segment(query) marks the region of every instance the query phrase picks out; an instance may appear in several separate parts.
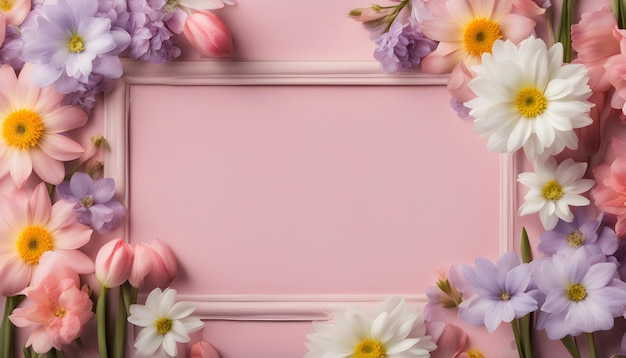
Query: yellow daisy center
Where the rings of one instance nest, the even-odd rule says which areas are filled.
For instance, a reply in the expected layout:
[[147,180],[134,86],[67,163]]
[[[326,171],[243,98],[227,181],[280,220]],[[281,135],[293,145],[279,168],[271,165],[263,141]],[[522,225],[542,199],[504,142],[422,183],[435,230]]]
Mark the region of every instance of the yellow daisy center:
[[14,5],[15,1],[13,0],[0,0],[0,9],[5,12],[7,12],[11,10]]
[[162,335],[166,334],[171,330],[172,326],[172,322],[173,321],[168,318],[160,318],[162,319],[158,319],[155,323],[155,327],[158,333]]
[[80,202],[83,207],[87,208],[91,207],[94,203],[94,199],[93,196],[89,195],[87,195],[82,198],[81,198]]
[[555,180],[552,180],[545,184],[542,191],[542,196],[547,200],[556,201],[560,199],[561,199],[564,194],[563,189],[560,183]]
[[547,100],[544,95],[542,91],[534,87],[525,87],[519,91],[515,100],[515,104],[518,111],[522,115],[527,118],[534,118],[543,113],[547,108]]
[[566,237],[567,241],[568,242],[570,246],[577,248],[584,244],[585,240],[585,236],[578,230],[574,230]]
[[503,301],[507,301],[511,299],[511,296],[509,292],[505,291],[503,291],[500,295],[501,300]]
[[26,227],[20,234],[17,241],[16,246],[17,251],[22,259],[23,260],[30,264],[38,264],[40,258],[44,252],[54,250],[54,241],[52,236],[46,228],[39,226],[32,225]]
[[2,126],[2,135],[6,143],[10,146],[20,149],[28,149],[36,145],[44,133],[44,127],[40,116],[34,111],[27,109],[22,109],[11,112],[4,120]]
[[85,42],[83,38],[79,35],[77,34],[73,34],[71,38],[69,40],[67,44],[70,51],[76,53],[80,53],[84,51],[85,49]]
[[469,54],[473,56],[481,56],[484,52],[491,53],[494,42],[503,36],[500,30],[499,24],[488,18],[475,18],[466,25],[463,34],[463,39],[464,47]]
[[577,283],[578,284],[573,284],[568,286],[567,293],[568,298],[572,301],[577,302],[581,301],[585,299],[587,295],[585,287]]
[[369,338],[359,342],[354,351],[353,358],[386,358],[386,349],[384,345],[381,341],[374,339]]
[[480,350],[476,349],[471,349],[466,352],[468,356],[468,358],[484,358],[484,356]]
[[56,318],[57,317],[61,318],[65,317],[66,313],[67,313],[64,307],[60,307],[62,308],[57,309],[54,314]]

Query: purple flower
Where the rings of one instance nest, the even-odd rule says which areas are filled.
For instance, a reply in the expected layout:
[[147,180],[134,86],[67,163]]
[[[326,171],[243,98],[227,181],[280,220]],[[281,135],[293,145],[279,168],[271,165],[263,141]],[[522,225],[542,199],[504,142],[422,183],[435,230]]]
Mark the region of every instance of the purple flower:
[[579,207],[575,212],[573,221],[569,223],[560,219],[554,229],[549,231],[544,232],[541,236],[541,241],[537,247],[542,252],[547,255],[566,254],[576,251],[579,247],[583,247],[588,250],[590,254],[596,254],[613,255],[616,251],[618,247],[618,239],[615,231],[604,223],[603,224],[604,212],[595,217],[592,207]]
[[410,24],[403,24],[398,21],[394,21],[388,32],[384,33],[375,41],[378,46],[374,53],[374,57],[381,63],[381,71],[385,73],[391,73],[410,68],[420,65],[421,59],[436,49],[437,42],[425,37],[421,31],[416,27]]
[[130,16],[126,29],[131,34],[131,42],[129,46],[128,57],[154,63],[163,63],[171,60],[181,55],[181,50],[174,45],[177,38],[175,33],[166,26],[167,22],[171,20],[174,15],[173,10],[167,6],[168,2],[165,0],[129,0],[128,5]]
[[476,293],[468,299],[463,301],[460,306],[460,317],[467,322],[474,325],[485,325],[488,331],[492,332],[503,322],[510,322],[515,318],[521,317],[538,309],[538,302],[528,291],[531,284],[531,273],[529,264],[521,264],[516,253],[505,253],[495,264],[486,259],[476,259],[476,268],[463,267],[463,274]]
[[468,297],[473,294],[473,290],[466,282],[461,271],[461,267],[456,265],[451,265],[447,272],[441,271],[440,276],[436,283],[436,287],[429,287],[424,291],[429,301],[424,308],[424,316],[426,320],[433,320],[437,314],[445,309],[456,309],[463,300],[464,297]]
[[79,222],[89,226],[101,233],[107,233],[119,226],[125,214],[125,208],[114,198],[115,186],[114,180],[110,178],[105,178],[94,181],[88,174],[78,172],[71,176],[70,182],[63,182],[56,187],[56,193],[61,199],[74,205],[74,214]]
[[6,32],[5,39],[0,48],[0,65],[4,64],[8,64],[17,70],[21,69],[24,63],[20,58],[24,45],[20,31],[16,26],[10,25],[6,27]]
[[599,255],[591,256],[587,250],[579,249],[567,255],[557,255],[538,261],[533,276],[538,288],[545,296],[545,301],[541,307],[537,322],[537,329],[545,329],[549,339],[560,339],[568,335],[576,336],[584,332],[592,332],[611,329],[614,324],[614,318],[623,315],[623,307],[626,303],[626,284],[616,278],[617,265],[612,262],[597,262]]

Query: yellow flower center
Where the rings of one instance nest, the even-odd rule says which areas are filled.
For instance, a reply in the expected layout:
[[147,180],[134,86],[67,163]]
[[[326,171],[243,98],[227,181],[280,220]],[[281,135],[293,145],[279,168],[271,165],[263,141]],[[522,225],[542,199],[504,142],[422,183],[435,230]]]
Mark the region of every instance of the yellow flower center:
[[378,340],[369,338],[361,341],[356,347],[352,358],[386,358],[386,349],[383,343]]
[[23,260],[30,264],[38,264],[40,258],[44,252],[54,250],[54,241],[52,236],[46,228],[32,225],[26,227],[20,234],[17,241],[16,246],[17,251],[22,259]]
[[468,356],[468,358],[485,358],[481,351],[477,349],[471,349],[466,352]]
[[54,314],[57,317],[61,318],[65,317],[66,313],[67,313],[65,309],[66,308],[60,307],[62,308],[57,309]]
[[570,246],[577,248],[584,244],[585,240],[585,236],[578,230],[573,230],[566,238]]
[[11,10],[14,5],[15,1],[13,0],[0,0],[0,8],[3,12],[7,12]]
[[567,293],[568,298],[572,301],[577,302],[581,301],[585,299],[587,294],[586,291],[585,287],[579,284],[573,284],[568,286]]
[[166,334],[171,330],[172,326],[172,321],[168,318],[160,318],[162,319],[158,319],[155,323],[155,327],[158,333],[162,335]]
[[44,128],[43,123],[39,115],[34,111],[27,109],[21,109],[11,112],[4,120],[2,126],[2,135],[6,143],[10,146],[20,149],[28,149],[36,145],[44,133]]
[[555,180],[551,180],[543,187],[542,196],[547,200],[556,201],[560,199],[561,199],[564,194],[563,189],[559,182]]
[[87,195],[82,198],[81,198],[80,202],[83,207],[87,208],[91,207],[94,203],[94,201],[93,196],[89,195]]
[[505,291],[503,291],[500,296],[500,297],[502,301],[506,301],[510,300],[511,296],[509,292]]
[[79,35],[74,33],[68,42],[68,47],[71,52],[78,53],[83,52],[85,49],[85,42],[83,38]]
[[515,100],[515,104],[518,111],[522,115],[527,118],[534,118],[542,114],[546,110],[547,106],[547,100],[544,95],[542,91],[534,87],[525,87],[519,91]]
[[463,34],[463,41],[466,51],[473,56],[481,56],[484,52],[491,53],[494,42],[503,36],[500,30],[499,24],[487,18],[475,18],[466,25]]

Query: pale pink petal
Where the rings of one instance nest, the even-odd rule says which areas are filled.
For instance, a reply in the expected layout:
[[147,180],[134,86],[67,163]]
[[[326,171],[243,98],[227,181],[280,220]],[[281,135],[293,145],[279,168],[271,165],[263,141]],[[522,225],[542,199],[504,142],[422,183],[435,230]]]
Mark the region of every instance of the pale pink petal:
[[0,268],[0,277],[3,277],[0,281],[0,295],[7,297],[16,295],[21,291],[28,286],[31,279],[32,272],[31,265],[22,260],[19,256],[15,255],[7,256],[7,259]]
[[21,190],[15,190],[8,196],[2,196],[1,201],[3,205],[10,205],[11,210],[0,210],[0,219],[8,231],[12,231],[19,232],[24,226],[28,224],[29,199],[25,192]]
[[18,188],[21,188],[24,183],[30,176],[33,170],[33,163],[29,154],[29,152],[21,150],[13,150],[11,155],[10,172],[14,182]]
[[6,96],[10,102],[14,102],[16,97],[15,92],[17,82],[17,78],[14,68],[7,64],[3,64],[5,65],[0,66],[0,83],[4,84],[0,88],[0,92]]
[[34,65],[26,63],[20,71],[19,76],[17,80],[16,95],[19,97],[14,100],[23,108],[34,108],[38,99],[40,91],[40,88],[33,83],[31,75],[32,69]]
[[529,37],[533,33],[536,23],[535,21],[529,18],[520,15],[512,14],[508,14],[500,23],[500,28],[504,39],[508,39],[517,44],[523,40]]
[[43,136],[38,143],[42,150],[50,157],[59,161],[68,161],[76,159],[84,152],[84,148],[80,144],[69,138],[62,135],[50,134]]
[[31,9],[31,0],[17,0],[13,2],[10,11],[5,12],[5,16],[7,17],[7,23],[11,25],[17,26],[21,25],[29,13]]
[[74,205],[70,203],[61,200],[52,205],[51,211],[51,217],[48,222],[47,226],[50,231],[56,231],[62,229],[71,224],[77,222],[74,214],[73,213],[73,209]]
[[49,336],[44,327],[40,327],[33,332],[29,337],[26,343],[26,346],[32,345],[34,351],[39,354],[44,354],[50,351],[53,347],[52,343]]
[[429,38],[437,41],[452,42],[459,42],[463,41],[463,29],[456,23],[434,19],[425,20],[421,28],[421,29],[425,36]]
[[152,269],[152,263],[155,259],[156,252],[148,245],[140,242],[133,246],[133,260],[128,280],[131,285],[136,288],[139,288],[148,274]]
[[65,176],[65,168],[63,162],[61,162],[49,157],[42,149],[32,149],[30,158],[32,158],[32,167],[36,174],[45,182],[56,185],[61,183]]
[[43,120],[45,124],[45,129],[47,133],[61,133],[81,127],[87,122],[88,118],[87,114],[80,108],[73,106],[63,106],[56,109],[52,112],[48,113],[43,116]]
[[[448,14],[451,20],[461,23],[465,23],[469,21],[476,16],[469,2],[472,0],[448,0],[446,3]],[[493,2],[495,0],[485,0],[489,2]]]
[[44,116],[49,113],[60,107],[65,95],[55,90],[51,85],[47,87],[41,88],[39,99],[37,103],[33,109],[38,113]]
[[54,259],[63,261],[74,271],[79,274],[90,274],[94,272],[94,263],[91,258],[82,252],[77,250],[55,250],[50,253],[58,257]]
[[421,67],[422,71],[426,73],[438,74],[449,73],[453,70],[456,65],[463,61],[467,54],[463,49],[458,49],[455,51],[442,54],[438,51],[443,43],[440,43],[437,49],[422,60]]
[[86,226],[78,223],[68,226],[58,231],[52,231],[51,234],[53,235],[55,242],[55,248],[72,250],[77,249],[83,246],[88,243],[91,237],[93,230]]
[[34,224],[38,224],[47,223],[50,217],[51,211],[51,201],[45,183],[38,184],[31,195],[29,209],[30,209],[29,216]]
[[542,16],[547,10],[539,6],[535,0],[514,0],[513,3],[514,7],[520,11],[522,15],[527,16]]

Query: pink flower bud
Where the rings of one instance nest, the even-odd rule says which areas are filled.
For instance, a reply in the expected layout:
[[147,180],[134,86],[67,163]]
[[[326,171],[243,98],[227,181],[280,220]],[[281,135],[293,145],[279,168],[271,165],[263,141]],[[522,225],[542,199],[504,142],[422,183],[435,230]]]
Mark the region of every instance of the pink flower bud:
[[161,287],[166,287],[173,281],[177,273],[177,265],[175,257],[170,248],[158,239],[157,239],[150,243],[150,245],[155,253],[150,276],[156,286]]
[[186,18],[183,28],[183,33],[191,44],[203,54],[212,58],[220,58],[225,57],[231,54],[233,50],[232,40],[228,30],[222,21],[215,15],[208,11],[197,11]]
[[152,247],[144,243],[140,242],[132,246],[133,252],[133,259],[128,280],[131,285],[136,288],[139,288],[143,282],[145,277],[149,274],[152,269],[154,261],[161,258],[159,257],[154,257],[157,255]]
[[95,262],[95,274],[97,279],[102,286],[109,288],[118,286],[128,280],[133,259],[133,252],[131,247],[120,238],[108,242],[102,246],[97,254]]
[[357,8],[349,10],[348,16],[356,21],[366,23],[374,21],[379,21],[384,22],[386,17],[392,14],[395,8],[391,7],[386,7],[384,8],[378,5],[374,5],[368,8]]
[[199,341],[192,346],[190,353],[189,358],[220,358],[219,354],[215,347],[211,343],[204,341]]

